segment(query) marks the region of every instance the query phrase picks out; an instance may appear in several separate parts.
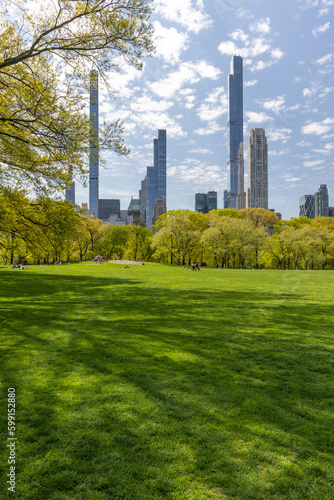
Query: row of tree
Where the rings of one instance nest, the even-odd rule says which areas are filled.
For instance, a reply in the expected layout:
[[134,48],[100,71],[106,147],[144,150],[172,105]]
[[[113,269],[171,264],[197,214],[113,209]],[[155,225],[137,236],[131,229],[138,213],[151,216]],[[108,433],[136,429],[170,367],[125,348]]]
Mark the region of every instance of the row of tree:
[[69,261],[83,261],[101,255],[106,259],[127,258],[133,260],[153,261],[179,265],[189,265],[193,262],[204,263],[212,267],[233,268],[262,267],[284,269],[319,269],[334,268],[334,218],[320,218],[312,220],[304,217],[294,218],[289,221],[279,221],[273,212],[262,209],[246,209],[238,211],[233,209],[214,210],[207,214],[184,210],[169,211],[160,217],[152,232],[139,223],[128,226],[102,225],[101,221],[92,219],[79,212],[68,202],[41,197],[31,200],[21,191],[7,189],[0,197],[0,259],[5,266],[13,262],[50,263],[60,260]]

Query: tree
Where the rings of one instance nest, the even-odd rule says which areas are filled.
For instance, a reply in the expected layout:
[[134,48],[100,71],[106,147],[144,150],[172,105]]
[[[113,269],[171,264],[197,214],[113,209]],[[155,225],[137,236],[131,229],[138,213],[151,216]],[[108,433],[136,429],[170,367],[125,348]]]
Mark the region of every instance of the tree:
[[112,257],[116,254],[119,258],[123,258],[123,255],[125,251],[125,247],[129,237],[130,227],[128,226],[109,226],[105,233],[103,237],[102,248],[102,255],[106,257]]
[[253,223],[255,227],[262,226],[268,229],[272,229],[276,225],[279,220],[276,214],[270,210],[267,210],[263,208],[246,208],[239,211],[241,215],[245,218],[249,220]]
[[90,243],[90,252],[93,257],[96,253],[96,244],[101,241],[104,235],[107,228],[107,226],[103,225],[101,225],[101,221],[98,219],[93,219],[89,217],[85,217],[84,219],[85,223],[85,228],[89,236]]
[[175,260],[177,265],[183,265],[193,257],[196,251],[200,252],[200,237],[202,224],[201,222],[202,218],[192,215],[195,213],[188,210],[171,210],[160,216],[154,227],[157,231],[153,236],[152,245],[156,250],[156,256],[166,256],[166,251],[170,255],[171,265]]
[[65,201],[59,201],[43,198],[29,199],[23,191],[11,190],[5,190],[4,194],[0,196],[0,246],[10,254],[10,261],[13,262],[14,254],[18,252],[18,246],[20,242],[24,242],[24,253],[21,244],[20,251],[37,260],[45,259],[49,261],[50,257],[59,260],[65,248],[68,256],[70,250],[69,245],[81,225],[81,217],[76,211],[74,206]]
[[[90,123],[84,112],[84,97],[88,87],[88,68],[92,66],[98,70],[107,83],[108,71],[117,69],[117,61],[121,57],[139,69],[142,56],[152,53],[151,35],[152,31],[149,21],[151,0],[64,0],[45,2],[33,2],[29,6],[25,0],[2,0],[3,7],[0,37],[1,55],[0,62],[0,176],[2,185],[22,184],[31,186],[39,193],[49,193],[67,186],[71,175],[82,176],[86,173],[86,160],[89,147]],[[123,128],[120,122],[105,126],[100,136],[101,146],[112,150],[119,154],[127,154],[128,150],[124,147],[121,136]]]
[[152,232],[148,228],[144,227],[140,224],[135,225],[131,225],[129,230],[126,249],[126,253],[129,258],[133,260],[137,260],[139,259],[146,260],[152,255],[151,246]]

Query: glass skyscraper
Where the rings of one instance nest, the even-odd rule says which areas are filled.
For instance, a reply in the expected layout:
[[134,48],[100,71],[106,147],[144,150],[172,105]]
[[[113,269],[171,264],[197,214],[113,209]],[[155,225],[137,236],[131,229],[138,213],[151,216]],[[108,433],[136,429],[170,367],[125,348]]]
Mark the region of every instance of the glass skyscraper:
[[243,150],[243,59],[239,56],[233,56],[231,61],[230,74],[228,77],[228,124],[227,124],[229,140],[229,157],[228,164],[230,179],[229,204],[230,208],[242,208],[237,206],[237,199],[238,195],[243,197],[243,193],[239,193],[238,186],[240,187],[243,183],[239,177],[244,176],[243,167],[243,158],[241,158]]
[[327,186],[326,184],[321,184],[318,188],[318,189],[315,193],[315,217],[328,217],[329,202],[329,198]]
[[158,139],[154,139],[153,150],[154,167],[147,167],[146,190],[146,227],[151,229],[151,222],[153,214],[154,206],[159,195],[163,199],[166,205],[166,139],[166,130],[158,130]]
[[65,199],[74,205],[75,205],[75,183],[73,180],[70,184],[68,189],[66,189],[65,194]]
[[91,125],[90,134],[90,156],[89,161],[90,165],[89,184],[89,210],[94,213],[95,217],[99,217],[98,210],[99,186],[99,123],[98,100],[98,72],[93,69],[90,73],[90,127]]

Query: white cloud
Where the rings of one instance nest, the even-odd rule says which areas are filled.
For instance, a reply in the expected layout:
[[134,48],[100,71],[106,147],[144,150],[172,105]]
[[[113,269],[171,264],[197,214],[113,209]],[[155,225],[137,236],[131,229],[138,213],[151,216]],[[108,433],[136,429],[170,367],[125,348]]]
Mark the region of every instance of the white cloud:
[[187,158],[182,164],[169,167],[168,172],[168,177],[176,177],[178,182],[185,183],[190,182],[194,193],[201,186],[206,187],[206,190],[211,189],[212,186],[223,185],[226,180],[226,175],[222,174],[221,167],[217,165],[210,165],[205,162],[198,161],[197,159]]
[[252,80],[250,81],[246,81],[244,82],[244,86],[245,88],[253,86],[257,84],[258,82],[258,80]]
[[141,113],[143,112],[145,113],[153,111],[163,112],[168,110],[172,105],[173,107],[173,102],[169,101],[160,100],[156,101],[146,95],[147,96],[140,97],[132,100],[130,106],[132,111]]
[[253,38],[250,40],[245,41],[245,47],[241,48],[239,47],[232,41],[221,42],[218,49],[223,55],[239,55],[244,58],[251,57],[249,58],[255,57],[269,51],[271,46],[265,39],[261,38]]
[[203,29],[206,29],[211,26],[212,22],[211,18],[205,13],[204,9],[203,0],[155,0],[155,11],[169,21],[175,22],[180,24],[188,30],[197,33]]
[[162,97],[169,98],[173,97],[185,84],[195,84],[202,78],[209,78],[215,80],[219,77],[221,71],[205,61],[200,61],[195,63],[189,62],[181,63],[177,71],[171,72],[167,78],[149,84],[149,86],[153,92]]
[[266,99],[262,101],[262,105],[265,110],[275,112],[273,113],[278,114],[285,106],[285,96],[283,95],[273,99]]
[[188,88],[179,91],[177,99],[186,109],[193,109],[195,105],[196,98],[194,89]]
[[207,128],[202,128],[195,130],[194,129],[194,133],[202,136],[214,134],[224,129],[216,122],[210,122],[212,123],[208,124]]
[[292,177],[291,174],[287,174],[281,177],[284,179],[285,179],[286,182],[296,182],[301,180],[301,178],[299,177]]
[[330,22],[328,22],[323,25],[319,26],[312,30],[312,34],[314,38],[318,38],[330,28]]
[[[230,40],[222,41],[218,47],[221,54],[230,56],[239,55],[244,58],[244,66],[250,66],[251,71],[259,71],[276,63],[284,56],[284,52],[279,48],[272,47],[272,39],[268,37],[271,30],[270,25],[270,19],[266,18],[257,21],[250,26],[251,36],[242,30],[238,29],[229,34]],[[266,55],[267,59],[253,62],[253,59],[259,56],[263,56]]]
[[167,62],[171,64],[175,64],[179,62],[180,56],[182,52],[188,48],[189,42],[189,37],[186,33],[182,33],[178,32],[175,28],[166,28],[161,25],[158,21],[153,23],[154,29],[154,34],[153,41],[156,48],[156,55],[161,57]]
[[266,132],[267,138],[269,142],[274,142],[279,141],[283,143],[285,143],[290,139],[292,132],[292,130],[288,128],[283,128],[281,129],[271,129]]
[[334,148],[334,144],[332,143],[328,143],[324,145],[323,149],[312,149],[311,151],[316,153],[318,154],[329,155]]
[[324,65],[325,64],[331,63],[333,59],[333,54],[331,53],[328,54],[322,57],[315,61],[316,64]]
[[312,146],[312,143],[310,142],[308,142],[304,140],[299,142],[298,141],[297,146],[302,147],[306,147],[308,148]]
[[307,161],[303,163],[304,167],[314,167],[320,165],[325,161],[323,160],[315,160],[311,161]]
[[270,25],[270,19],[268,18],[264,19],[262,19],[254,23],[250,26],[250,30],[253,31],[264,34],[266,34],[270,33],[271,30]]
[[128,84],[133,84],[133,80],[139,80],[142,76],[142,71],[138,70],[124,61],[120,60],[119,64],[120,70],[119,72],[110,72],[107,76],[107,80],[111,82],[111,87],[118,97],[128,98],[132,96],[134,91],[133,87]]
[[252,123],[259,124],[269,121],[273,120],[273,118],[263,112],[245,112],[245,114],[248,119],[248,123]]
[[226,114],[228,109],[228,99],[224,87],[218,87],[211,92],[204,102],[199,108],[197,115],[202,120],[211,122],[217,120],[222,114]]
[[304,134],[321,135],[331,131],[334,125],[334,119],[328,118],[327,118],[321,122],[314,122],[310,123],[307,125],[302,127],[302,134]]
[[318,12],[318,17],[322,17],[322,16],[330,14],[329,13],[329,9],[327,8],[322,8],[324,9],[320,9]]
[[193,149],[189,151],[190,153],[199,154],[213,154],[213,151],[209,150],[210,149],[200,148],[195,148],[197,149]]

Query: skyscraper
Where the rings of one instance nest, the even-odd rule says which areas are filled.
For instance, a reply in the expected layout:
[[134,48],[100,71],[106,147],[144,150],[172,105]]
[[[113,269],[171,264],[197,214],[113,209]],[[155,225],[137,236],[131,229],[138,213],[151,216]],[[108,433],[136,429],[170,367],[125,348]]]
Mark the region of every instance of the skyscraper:
[[206,194],[202,193],[196,193],[195,198],[195,211],[203,213],[208,213],[212,210],[217,209],[217,192],[215,191],[210,191]]
[[207,207],[209,213],[212,210],[216,210],[217,208],[217,192],[215,191],[209,191],[206,196],[207,198]]
[[329,202],[329,198],[327,186],[326,184],[321,184],[316,192],[314,196],[315,200],[315,217],[328,217]]
[[90,73],[90,147],[90,154],[89,161],[90,165],[89,184],[89,210],[94,213],[95,217],[99,217],[98,210],[99,188],[99,122],[98,99],[98,72],[93,69]]
[[313,219],[315,216],[315,195],[304,195],[299,198],[299,206],[300,210],[299,212],[299,216],[307,217]]
[[202,193],[196,193],[195,196],[195,211],[197,212],[206,213],[208,212],[207,207],[207,198],[206,194]]
[[265,134],[265,129],[251,129],[248,144],[248,186],[246,198],[246,204],[247,208],[261,208],[268,209],[268,153],[267,140]]
[[99,199],[98,202],[98,215],[99,219],[103,220],[107,220],[112,215],[116,215],[120,218],[120,200],[118,199]]
[[166,130],[158,130],[158,139],[154,139],[153,150],[154,167],[147,167],[146,186],[146,227],[151,228],[151,222],[156,201],[158,196],[162,197],[166,206]]
[[239,56],[233,56],[231,61],[230,74],[228,77],[228,124],[227,124],[229,139],[229,157],[228,164],[230,179],[230,189],[228,197],[229,208],[237,208],[237,199],[239,204],[243,198],[239,197],[244,194],[238,190],[243,183],[244,172],[243,159],[243,71],[243,59]]
[[74,205],[75,205],[75,183],[76,182],[72,181],[69,186],[68,189],[65,190],[65,199]]

